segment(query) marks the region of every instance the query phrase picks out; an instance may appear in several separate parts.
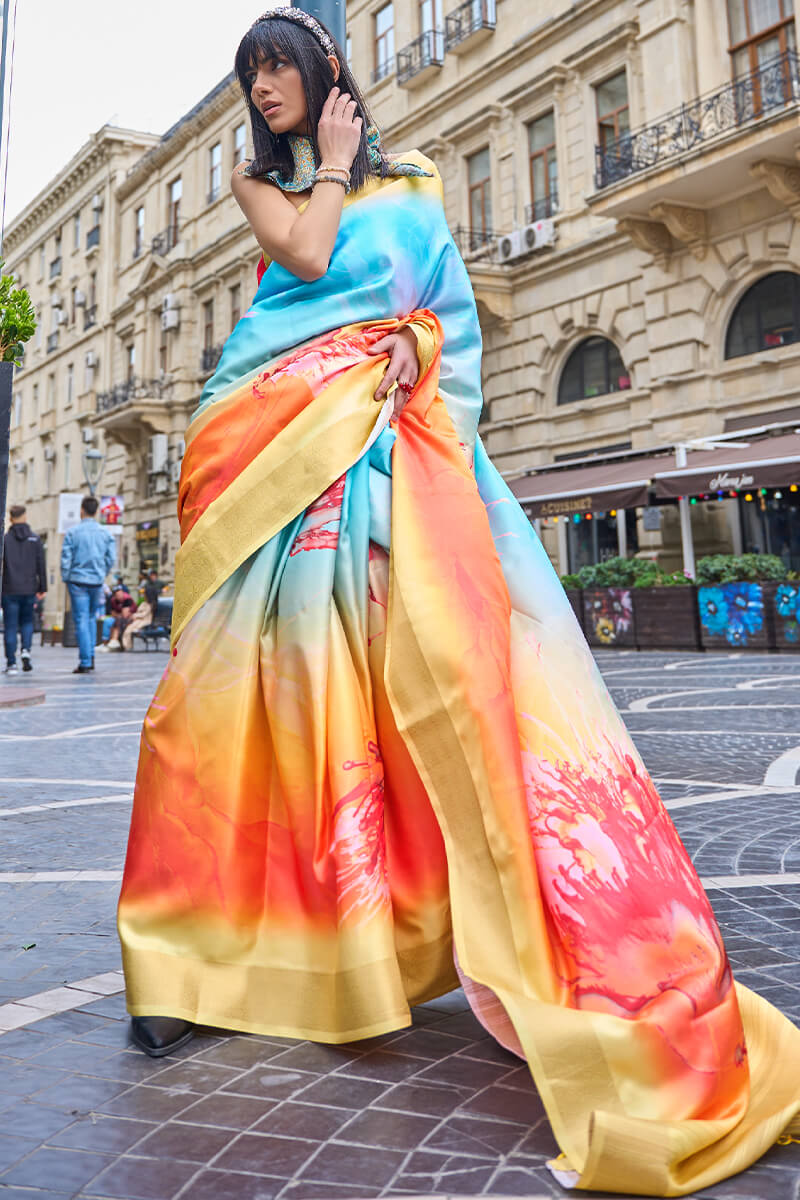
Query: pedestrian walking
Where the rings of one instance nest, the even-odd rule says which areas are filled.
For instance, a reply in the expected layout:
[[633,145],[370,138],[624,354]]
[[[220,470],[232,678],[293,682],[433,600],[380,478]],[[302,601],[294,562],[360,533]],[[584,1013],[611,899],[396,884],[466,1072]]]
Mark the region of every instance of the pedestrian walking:
[[800,1133],[800,1032],[773,1006],[734,980],[709,898],[604,684],[543,546],[481,444],[481,332],[470,280],[445,218],[442,183],[434,163],[419,151],[387,155],[342,50],[315,17],[292,7],[274,9],[253,23],[236,53],[236,72],[250,112],[255,158],[233,170],[232,189],[266,258],[253,302],[228,339],[187,431],[178,497],[182,543],[176,564],[172,653],[143,728],[119,920],[133,1040],[155,1058],[180,1047],[198,1024],[335,1044],[408,1027],[412,1007],[462,984],[473,1011],[489,1032],[528,1063],[562,1152],[551,1167],[561,1183],[584,1190],[671,1196],[697,1192],[752,1163],[785,1134]]
[[47,591],[46,566],[44,548],[40,539],[27,523],[25,505],[18,504],[9,509],[10,525],[4,538],[2,585],[2,604],[6,661],[5,674],[12,675],[19,673],[16,663],[17,641],[21,640],[21,659],[23,671],[31,671],[33,667],[31,656],[35,604],[42,601]]
[[87,496],[81,501],[81,523],[66,533],[61,551],[61,574],[69,593],[78,642],[79,662],[73,673],[81,674],[94,670],[94,651],[96,639],[96,614],[103,604],[103,582],[117,560],[114,536],[96,520],[98,501],[94,496]]

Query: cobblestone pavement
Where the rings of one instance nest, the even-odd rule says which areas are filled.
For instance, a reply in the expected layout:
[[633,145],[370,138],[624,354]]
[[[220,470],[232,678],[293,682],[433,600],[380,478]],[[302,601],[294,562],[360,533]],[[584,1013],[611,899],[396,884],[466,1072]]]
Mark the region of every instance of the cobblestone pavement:
[[[0,714],[0,1200],[59,1200],[104,1197],[120,1200],[306,1200],[405,1195],[565,1195],[544,1166],[557,1149],[528,1071],[484,1034],[458,991],[415,1010],[413,1029],[338,1048],[207,1030],[169,1060],[150,1060],[128,1046],[114,919],[141,719],[167,657],[162,653],[99,656],[96,675],[73,677],[74,651],[36,649],[34,683],[47,685],[46,704]],[[606,652],[597,659],[710,893],[738,978],[800,1021],[800,657],[745,654],[718,656]],[[775,1147],[750,1171],[698,1195],[736,1200],[799,1200],[800,1146]]]

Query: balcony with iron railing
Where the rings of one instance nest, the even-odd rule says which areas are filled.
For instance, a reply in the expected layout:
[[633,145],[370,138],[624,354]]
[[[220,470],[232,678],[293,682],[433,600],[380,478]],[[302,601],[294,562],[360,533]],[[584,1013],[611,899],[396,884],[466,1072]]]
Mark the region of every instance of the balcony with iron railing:
[[210,345],[203,348],[201,356],[201,370],[205,373],[211,373],[216,367],[222,354],[224,343],[217,345]]
[[447,52],[461,53],[471,49],[484,40],[493,32],[496,26],[496,0],[467,0],[445,16],[445,48]]
[[789,50],[716,90],[688,101],[659,119],[596,147],[595,196],[589,199],[594,210],[613,216],[647,214],[647,204],[630,204],[631,198],[647,189],[647,202],[676,200],[700,206],[726,193],[737,191],[748,181],[748,171],[756,162],[769,158],[794,160],[798,133],[797,116],[800,99],[800,71],[797,53]]
[[550,193],[545,196],[535,199],[532,203],[525,206],[525,223],[529,224],[553,217],[558,211],[558,190],[551,187]]
[[116,384],[108,390],[97,393],[95,421],[104,428],[130,431],[139,429],[142,423],[157,428],[164,411],[163,399],[171,393],[173,382],[169,375],[149,380],[133,376]]
[[95,303],[94,305],[88,306],[84,309],[84,332],[97,324],[97,306]]
[[402,86],[417,86],[436,74],[443,64],[445,49],[443,31],[428,29],[397,53],[397,83]]
[[479,258],[485,261],[497,261],[496,248],[496,243],[498,235],[494,230],[487,228],[473,228],[457,225],[453,230],[453,238],[458,249],[465,261],[469,261]]
[[379,62],[373,70],[371,74],[371,83],[376,83],[387,77],[393,73],[395,65],[393,57],[389,56]]

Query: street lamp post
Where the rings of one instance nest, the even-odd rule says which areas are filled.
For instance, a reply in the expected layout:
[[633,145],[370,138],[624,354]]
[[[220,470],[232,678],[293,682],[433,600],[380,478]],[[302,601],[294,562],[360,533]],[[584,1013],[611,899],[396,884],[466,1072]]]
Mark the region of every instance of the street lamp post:
[[91,495],[93,496],[101,478],[104,466],[105,457],[101,451],[95,447],[91,447],[83,453],[82,462],[85,479]]

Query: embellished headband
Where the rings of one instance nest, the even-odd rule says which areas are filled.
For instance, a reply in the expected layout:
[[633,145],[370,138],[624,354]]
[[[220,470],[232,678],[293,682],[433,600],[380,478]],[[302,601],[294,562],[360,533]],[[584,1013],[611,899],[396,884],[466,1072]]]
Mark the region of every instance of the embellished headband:
[[262,14],[253,24],[257,24],[262,21],[275,18],[285,19],[304,26],[316,39],[322,47],[327,55],[336,55],[336,50],[333,40],[315,18],[303,10],[296,7],[277,7]]

